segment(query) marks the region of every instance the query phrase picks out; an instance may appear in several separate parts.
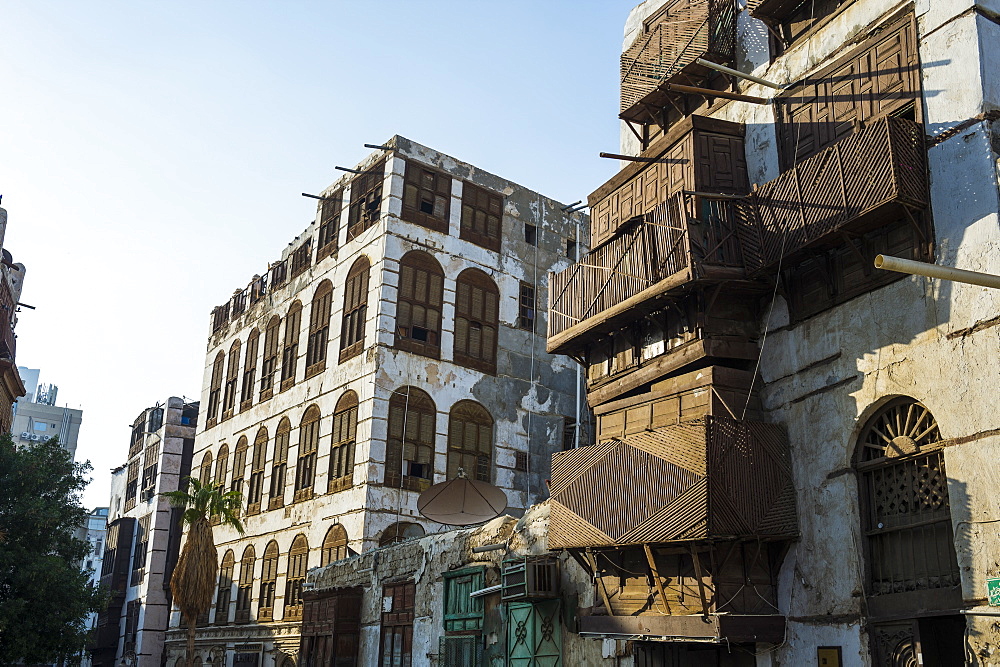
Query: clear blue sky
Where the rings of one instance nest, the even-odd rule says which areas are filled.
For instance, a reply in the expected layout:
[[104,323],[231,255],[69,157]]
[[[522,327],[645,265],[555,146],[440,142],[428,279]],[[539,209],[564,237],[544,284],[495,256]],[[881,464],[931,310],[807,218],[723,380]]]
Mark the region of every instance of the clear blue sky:
[[298,193],[319,191],[339,177],[333,165],[353,165],[368,153],[362,143],[379,143],[398,133],[566,203],[581,199],[614,173],[617,164],[596,154],[618,149],[617,73],[624,21],[636,0],[439,1],[269,2],[59,2],[0,0],[0,193],[10,218],[4,245],[27,269],[22,301],[38,308],[19,313],[17,363],[42,369],[42,381],[59,385],[59,403],[85,409],[77,459],[91,459],[95,469],[83,503],[90,507],[108,504],[110,468],[125,461],[132,419],[143,409],[173,394],[199,398],[210,311],[274,259],[315,215],[315,204]]

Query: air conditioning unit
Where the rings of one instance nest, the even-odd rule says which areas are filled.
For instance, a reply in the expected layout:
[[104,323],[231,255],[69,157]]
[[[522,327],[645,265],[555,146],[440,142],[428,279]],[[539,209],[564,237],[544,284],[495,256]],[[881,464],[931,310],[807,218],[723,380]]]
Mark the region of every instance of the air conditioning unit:
[[38,434],[31,434],[30,436],[30,440],[35,441],[41,440],[40,439],[41,435],[40,437]]
[[558,559],[551,556],[529,557],[505,561],[501,577],[501,601],[510,601],[553,598],[559,596],[560,576]]
[[144,501],[148,501],[152,500],[155,494],[152,488],[147,488],[142,491],[142,498]]
[[20,438],[24,440],[28,440],[32,437],[30,432],[23,432],[20,434]]

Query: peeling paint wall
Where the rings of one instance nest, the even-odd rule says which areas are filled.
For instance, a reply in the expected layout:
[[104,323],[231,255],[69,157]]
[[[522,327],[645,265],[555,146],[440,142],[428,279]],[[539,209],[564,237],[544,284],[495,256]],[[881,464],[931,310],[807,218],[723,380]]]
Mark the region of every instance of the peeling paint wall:
[[[275,314],[283,319],[296,299],[303,305],[295,385],[287,389],[262,402],[255,387],[253,405],[229,418],[208,429],[203,417],[196,440],[194,460],[197,466],[207,451],[216,456],[223,444],[228,445],[230,469],[239,437],[246,436],[249,447],[243,490],[247,492],[254,437],[262,426],[269,435],[262,513],[244,517],[245,537],[221,526],[215,529],[220,556],[232,548],[237,564],[246,545],[253,544],[259,564],[266,544],[274,538],[280,551],[274,623],[240,627],[240,634],[254,637],[270,660],[297,652],[298,623],[281,621],[289,550],[296,535],[303,534],[310,544],[309,567],[318,566],[323,539],[332,525],[342,525],[354,554],[375,548],[383,531],[398,521],[417,523],[430,535],[444,527],[424,519],[416,511],[417,492],[383,486],[389,397],[406,385],[426,390],[437,410],[433,482],[445,481],[449,411],[456,402],[471,398],[484,406],[494,419],[492,481],[507,493],[509,512],[518,513],[547,495],[544,479],[548,478],[551,453],[563,447],[563,419],[575,419],[578,373],[575,362],[545,354],[545,307],[548,272],[568,267],[567,239],[579,242],[579,252],[585,252],[589,222],[584,216],[561,213],[562,205],[518,185],[396,135],[387,144],[393,150],[376,152],[356,168],[366,170],[386,157],[379,221],[350,241],[346,238],[351,176],[345,176],[321,193],[327,197],[344,187],[338,250],[270,293],[210,336],[206,352],[202,405],[207,407],[215,358],[239,339],[243,357],[251,329],[260,330],[256,383],[260,378],[266,324]],[[440,360],[394,348],[400,258],[414,248],[433,254],[445,272]],[[500,292],[497,371],[495,376],[457,364],[453,360],[456,278],[465,268],[477,268],[492,277]],[[448,235],[400,219],[406,158],[452,175]],[[463,182],[470,182],[503,195],[502,238],[499,254],[460,238]],[[353,486],[327,494],[333,411],[346,390],[356,391],[359,401]],[[337,364],[347,275],[353,263],[364,254],[370,262],[364,353]],[[324,279],[333,284],[332,310],[326,370],[303,380],[311,298]],[[301,418],[309,405],[317,405],[321,413],[313,499],[292,504]],[[266,511],[275,433],[282,416],[292,421],[283,508]],[[517,327],[520,281],[537,284],[535,334]],[[233,646],[233,628],[200,631],[205,646]],[[307,239],[317,237],[319,217],[281,253],[285,260]],[[530,453],[527,472],[515,470],[516,452]],[[524,224],[537,226],[537,245],[525,243]],[[254,583],[251,617],[256,618],[259,590]]]

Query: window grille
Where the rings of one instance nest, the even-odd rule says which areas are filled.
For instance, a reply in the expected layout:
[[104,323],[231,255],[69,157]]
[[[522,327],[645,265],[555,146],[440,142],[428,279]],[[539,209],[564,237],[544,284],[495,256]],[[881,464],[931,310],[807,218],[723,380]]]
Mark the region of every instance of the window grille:
[[347,241],[352,240],[379,220],[382,196],[382,188],[385,175],[385,162],[383,159],[361,174],[355,177],[351,184]]
[[364,347],[364,343],[366,319],[366,311],[370,265],[367,257],[363,256],[354,262],[350,270],[346,281],[340,346],[341,346],[339,362],[343,362],[361,353]]
[[310,320],[306,359],[306,377],[310,377],[325,369],[330,326],[333,287],[330,281],[324,280],[317,289],[312,301],[310,312]]
[[295,496],[295,502],[312,498],[319,436],[320,410],[314,405],[307,409],[300,424],[298,454],[296,469]]
[[396,323],[395,347],[433,358],[439,358],[444,274],[438,262],[430,255],[421,251],[411,251],[400,260],[400,271]]
[[358,404],[357,393],[348,390],[338,401],[333,418],[333,430],[331,438],[330,468],[328,478],[328,492],[334,492],[350,487],[353,482],[353,475],[355,459],[356,435]]
[[518,327],[530,331],[535,331],[536,295],[535,287],[529,283],[521,282],[519,292],[519,304]]
[[421,390],[413,387],[403,387],[392,394],[389,403],[388,434],[385,469],[385,484],[393,487],[421,491],[429,487],[433,476],[433,460],[436,429],[436,408],[430,396]]
[[284,495],[286,480],[291,424],[287,418],[283,418],[280,422],[276,432],[271,478],[271,482],[268,509],[274,509],[284,506]]
[[451,177],[413,162],[407,161],[405,171],[401,219],[447,234],[448,230],[451,190]]
[[499,291],[491,278],[478,269],[467,269],[460,274],[457,280],[456,287],[454,357],[455,362],[493,375],[496,371],[497,335],[499,320]]
[[483,406],[473,401],[463,400],[455,404],[451,410],[449,422],[447,465],[447,475],[449,479],[456,478],[460,467],[470,479],[488,482],[492,481],[493,419]]
[[499,253],[502,228],[502,196],[470,183],[464,182],[463,187],[460,238],[461,238]]

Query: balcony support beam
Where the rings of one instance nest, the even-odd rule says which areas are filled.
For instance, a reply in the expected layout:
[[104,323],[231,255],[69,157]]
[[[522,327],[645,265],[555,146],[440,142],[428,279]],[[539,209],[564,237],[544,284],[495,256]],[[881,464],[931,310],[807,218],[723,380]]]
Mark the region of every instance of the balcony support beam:
[[698,581],[699,594],[702,605],[703,616],[708,619],[709,613],[707,599],[704,587],[703,575],[699,555],[693,543],[690,548],[690,552],[692,557],[696,577]]
[[664,84],[663,86],[666,90],[684,93],[701,95],[710,98],[721,98],[750,103],[765,105],[771,103],[770,99],[717,90],[677,84]]
[[596,559],[592,550],[588,548],[586,552],[592,567],[594,575],[598,580],[598,587],[605,607],[609,616],[613,617],[614,613],[610,603],[609,596],[606,589],[603,578],[599,573]]
[[655,582],[660,599],[661,605],[665,614],[670,615],[671,612],[667,603],[667,599],[665,593],[652,550],[649,545],[644,543],[643,546],[648,563]]
[[737,70],[699,57],[695,62],[703,66],[735,77],[744,79],[778,90],[782,90],[781,86],[765,79],[741,72]]

